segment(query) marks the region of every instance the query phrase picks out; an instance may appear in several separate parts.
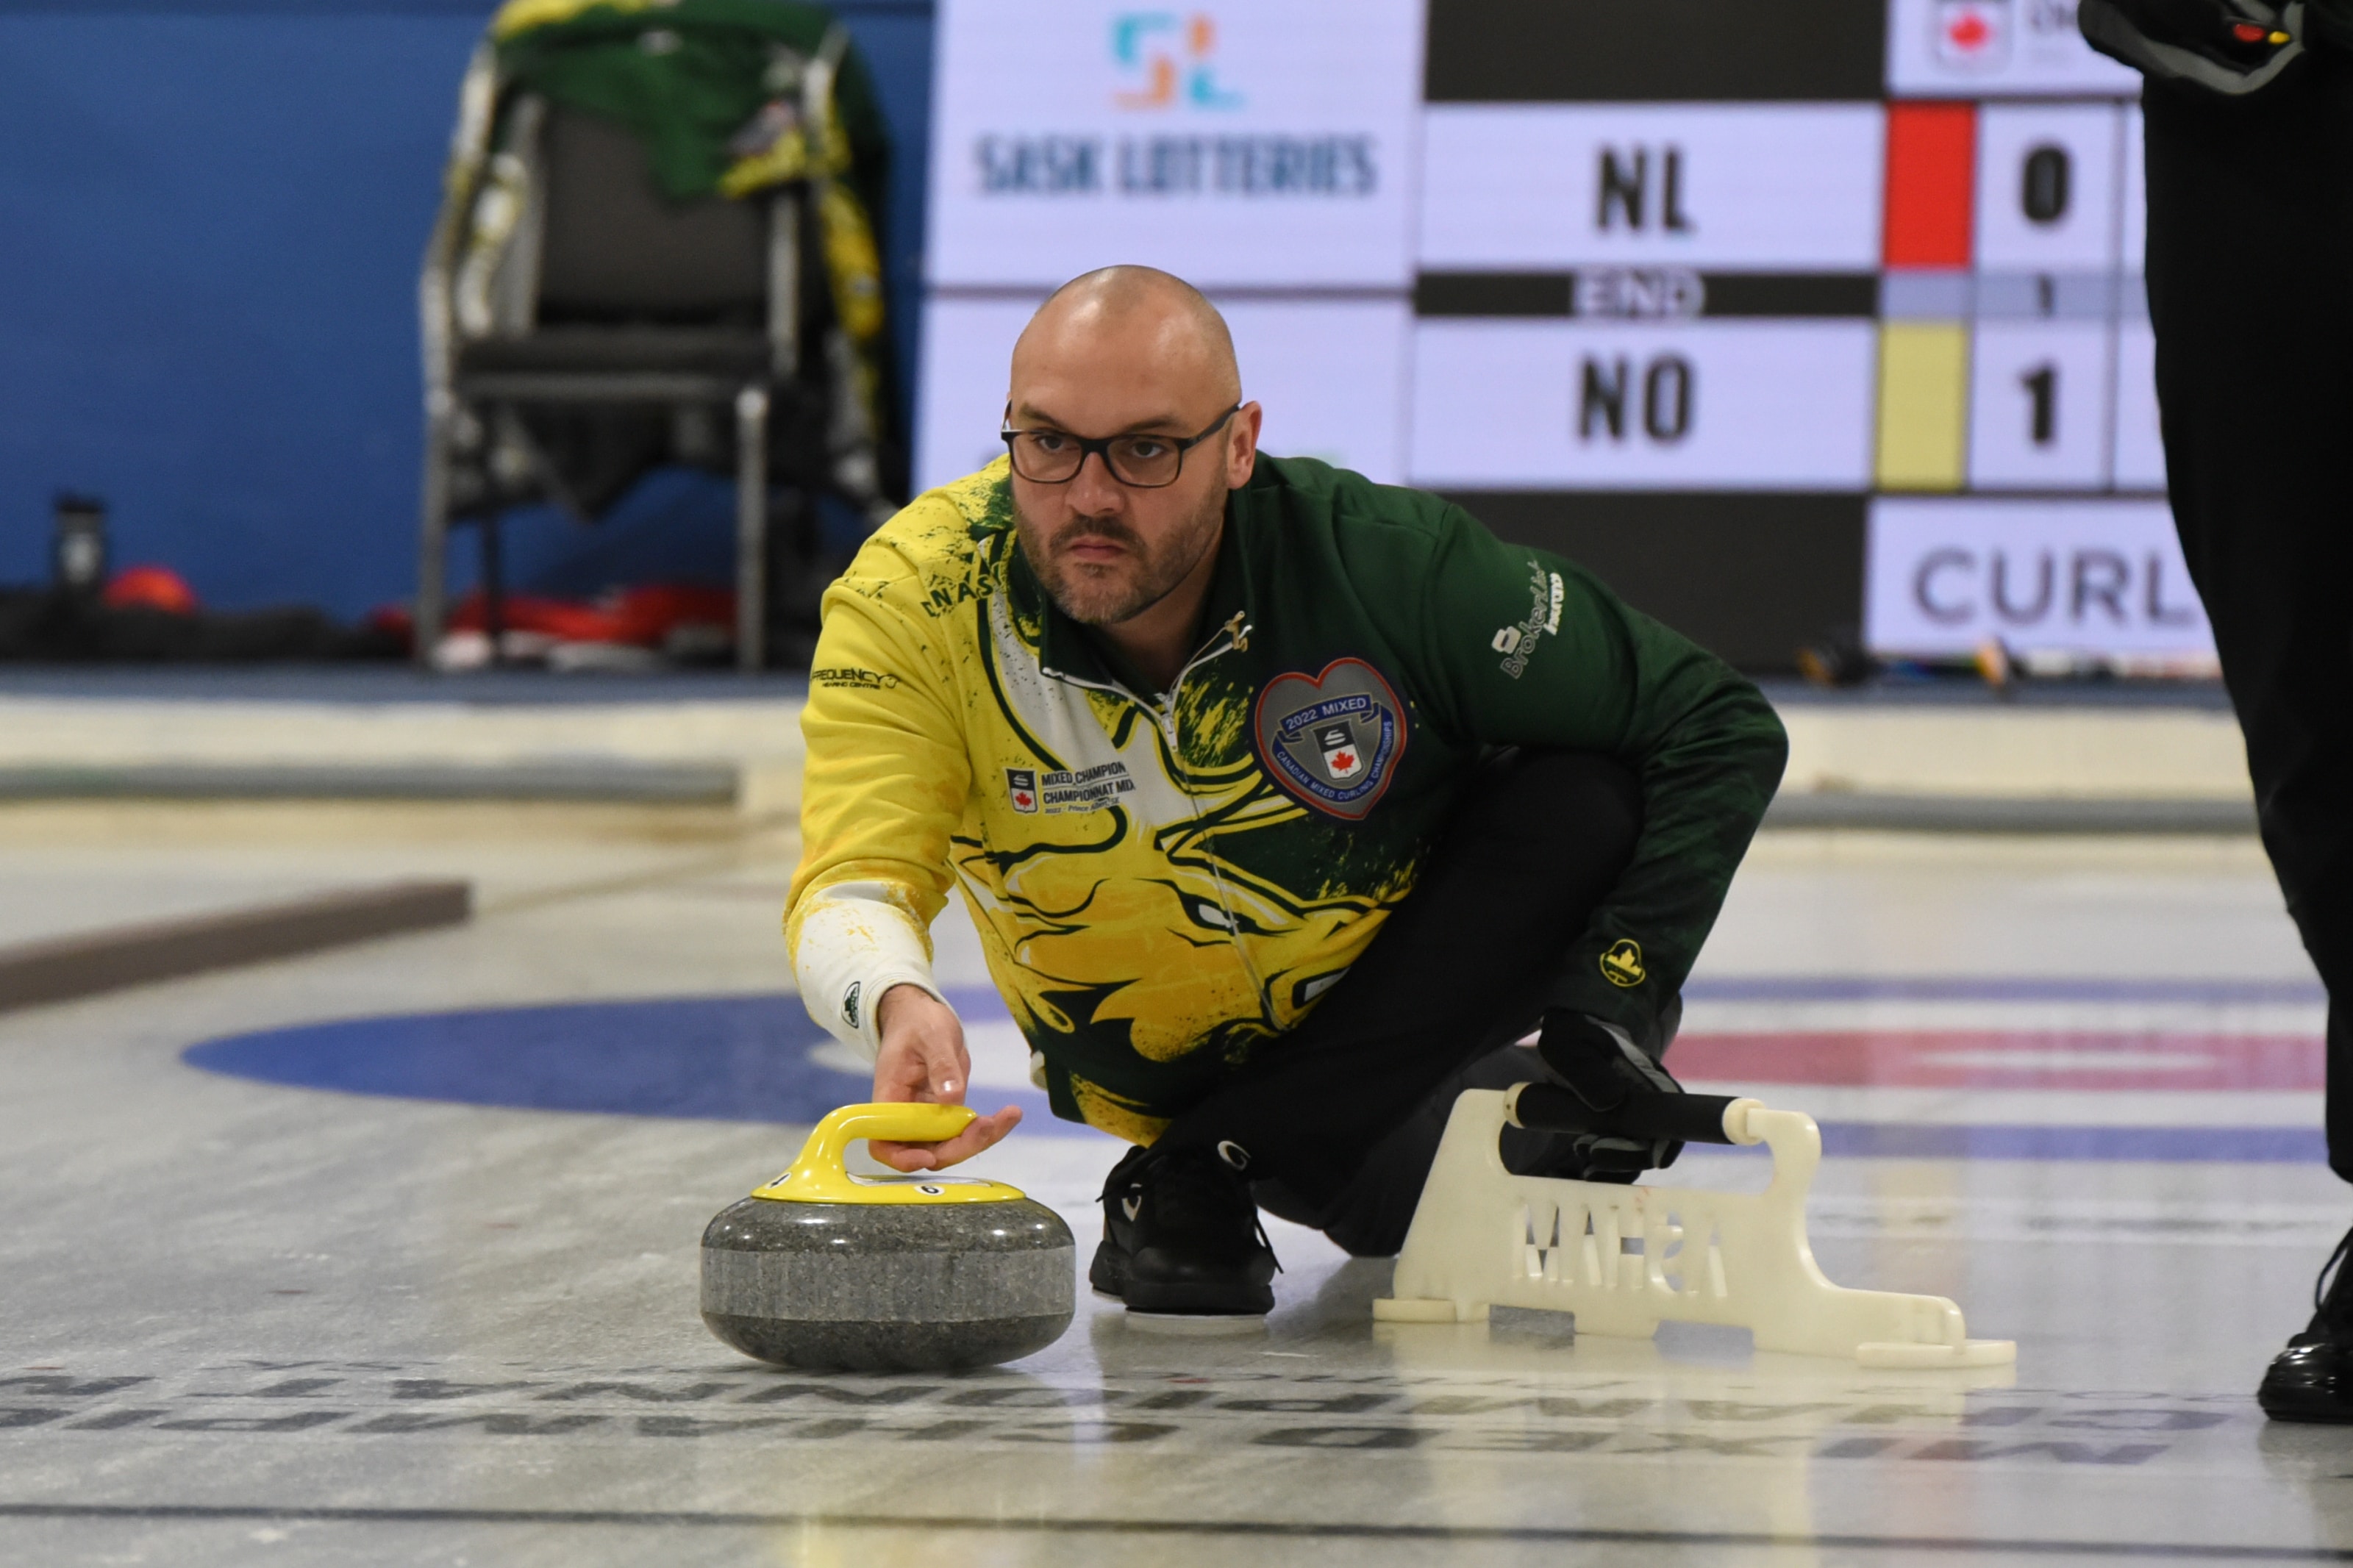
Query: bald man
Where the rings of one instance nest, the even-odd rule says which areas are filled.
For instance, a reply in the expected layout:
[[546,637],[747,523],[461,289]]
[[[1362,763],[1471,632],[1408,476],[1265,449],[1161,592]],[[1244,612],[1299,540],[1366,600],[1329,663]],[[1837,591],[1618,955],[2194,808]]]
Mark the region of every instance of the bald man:
[[[1459,1090],[1551,1078],[1597,1111],[1583,1132],[1510,1134],[1505,1159],[1525,1173],[1630,1181],[1676,1147],[1613,1132],[1614,1109],[1676,1089],[1660,1061],[1679,1015],[1678,992],[1780,775],[1786,742],[1754,687],[1557,556],[1501,542],[1455,505],[1316,462],[1259,453],[1260,405],[1245,398],[1226,324],[1201,294],[1166,273],[1124,266],[1076,279],[1042,306],[1015,346],[1003,432],[1008,458],[921,497],[874,535],[828,595],[805,716],[804,850],[786,919],[788,951],[811,1016],[874,1062],[874,1098],[963,1103],[970,1068],[957,1016],[931,975],[927,928],[958,886],[1053,1110],[1134,1143],[1110,1173],[1092,1284],[1138,1311],[1262,1313],[1276,1267],[1259,1209],[1321,1228],[1354,1254],[1385,1255],[1398,1247]],[[1001,1140],[1019,1119],[1008,1106],[942,1144],[875,1146],[899,1170],[941,1169]]]

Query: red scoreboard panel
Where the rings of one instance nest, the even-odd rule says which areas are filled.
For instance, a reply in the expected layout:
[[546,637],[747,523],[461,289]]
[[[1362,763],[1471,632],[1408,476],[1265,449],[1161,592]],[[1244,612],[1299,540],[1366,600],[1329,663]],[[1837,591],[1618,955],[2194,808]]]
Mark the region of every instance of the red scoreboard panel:
[[1796,647],[1838,626],[1858,626],[1888,651],[1965,650],[1983,641],[2195,666],[2211,647],[2169,532],[2141,270],[2138,80],[2084,47],[2061,0],[1693,0],[1616,9],[1539,0],[1431,0],[1429,7],[1405,475],[1458,497],[1504,533],[1577,556],[1642,605],[1752,668],[1786,667]]

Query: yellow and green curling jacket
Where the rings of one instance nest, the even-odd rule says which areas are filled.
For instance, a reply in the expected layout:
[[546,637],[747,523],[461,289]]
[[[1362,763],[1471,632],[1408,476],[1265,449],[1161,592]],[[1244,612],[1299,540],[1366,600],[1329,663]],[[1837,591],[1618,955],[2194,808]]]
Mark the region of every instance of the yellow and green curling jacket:
[[828,594],[807,709],[803,854],[786,917],[786,940],[806,1005],[820,1025],[871,1057],[878,1045],[873,1003],[901,982],[932,990],[927,929],[955,883],[968,901],[994,981],[1029,1042],[1057,1113],[1143,1142],[1262,1045],[1297,1025],[1357,958],[1401,900],[1479,757],[1506,744],[1576,747],[1621,757],[1641,777],[1645,818],[1633,859],[1559,975],[1553,999],[1645,1037],[1688,972],[1778,779],[1786,751],[1780,725],[1755,687],[1687,640],[1635,612],[1565,559],[1499,541],[1456,505],[1312,461],[1260,457],[1252,480],[1232,495],[1200,644],[1169,692],[1152,694],[1047,600],[1018,549],[1004,462],[922,496],[875,534]]

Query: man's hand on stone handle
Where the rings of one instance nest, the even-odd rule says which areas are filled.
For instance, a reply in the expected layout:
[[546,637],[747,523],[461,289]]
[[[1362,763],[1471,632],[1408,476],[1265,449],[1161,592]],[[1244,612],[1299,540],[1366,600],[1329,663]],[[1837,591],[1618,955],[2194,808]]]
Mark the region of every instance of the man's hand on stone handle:
[[[880,1102],[918,1101],[955,1105],[964,1104],[971,1068],[961,1026],[953,1010],[920,987],[899,984],[886,992],[877,1011],[882,1038],[875,1067],[873,1100]],[[1007,1136],[1021,1120],[1021,1110],[1008,1105],[993,1115],[980,1117],[952,1139],[930,1143],[870,1141],[870,1150],[876,1159],[903,1173],[943,1169],[979,1153]]]

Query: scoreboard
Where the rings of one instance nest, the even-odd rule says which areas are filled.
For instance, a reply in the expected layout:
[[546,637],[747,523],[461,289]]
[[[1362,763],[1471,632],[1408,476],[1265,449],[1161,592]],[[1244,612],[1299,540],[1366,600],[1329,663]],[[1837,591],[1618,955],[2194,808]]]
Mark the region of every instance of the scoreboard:
[[1267,406],[1265,445],[1453,495],[1501,533],[1579,558],[1631,599],[1750,668],[1787,668],[1799,646],[1851,627],[1886,652],[1963,651],[1984,642],[2196,668],[2211,647],[2167,517],[2143,287],[2138,79],[2080,42],[2070,0],[1679,0],[1609,8],[1584,0],[1254,0],[1143,8],[1112,0],[944,0],[935,92],[917,477],[934,483],[992,458],[1011,341],[1046,290],[1084,268],[1123,259],[1166,267],[1209,291],[1233,324],[1247,393]]

